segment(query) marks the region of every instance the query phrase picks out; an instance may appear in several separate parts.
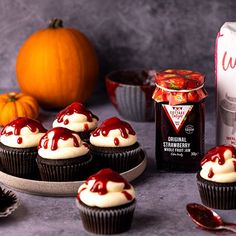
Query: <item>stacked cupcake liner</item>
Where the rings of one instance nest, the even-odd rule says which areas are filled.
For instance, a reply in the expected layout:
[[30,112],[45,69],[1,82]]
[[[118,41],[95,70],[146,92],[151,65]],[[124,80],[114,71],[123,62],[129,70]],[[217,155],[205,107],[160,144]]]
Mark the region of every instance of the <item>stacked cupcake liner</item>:
[[117,207],[106,209],[89,207],[82,203],[77,200],[76,201],[77,205],[80,211],[80,215],[83,223],[84,228],[88,231],[97,234],[116,234],[124,232],[130,229],[132,223],[133,215],[135,208],[136,202],[134,201],[128,204],[128,205]]
[[29,148],[24,150],[18,149],[20,150],[15,150],[12,148],[1,148],[1,156],[0,154],[2,168],[3,168],[6,173],[19,177],[24,178],[37,179],[39,175],[38,169],[36,161],[37,153],[37,148]]
[[81,157],[76,158],[67,160],[56,160],[58,161],[46,159],[39,156],[37,158],[37,162],[42,180],[45,181],[69,181],[82,180],[86,178],[87,176],[87,170],[92,162],[92,155],[88,155],[84,161],[83,157]]
[[201,199],[203,204],[211,208],[220,209],[236,209],[236,186],[222,186],[222,184],[209,183],[211,182],[209,181],[205,182],[205,181],[198,180],[197,183]]
[[[116,89],[116,101],[118,110],[121,115],[125,118],[129,120],[138,121],[153,121],[154,119],[154,102],[150,97],[150,100],[147,99],[145,93],[140,86],[121,86]],[[151,89],[148,90],[150,90],[150,94],[152,94]]]
[[137,149],[124,151],[119,153],[115,152],[103,152],[103,150],[98,149],[97,151],[96,148],[91,148],[90,150],[93,157],[97,163],[100,167],[101,168],[110,168],[120,173],[123,172],[127,171],[136,166],[137,166],[140,161],[140,159],[142,154],[142,150],[139,146]]
[[91,131],[83,132],[78,132],[78,134],[83,141],[85,142],[89,142],[90,134],[92,131],[91,129]]

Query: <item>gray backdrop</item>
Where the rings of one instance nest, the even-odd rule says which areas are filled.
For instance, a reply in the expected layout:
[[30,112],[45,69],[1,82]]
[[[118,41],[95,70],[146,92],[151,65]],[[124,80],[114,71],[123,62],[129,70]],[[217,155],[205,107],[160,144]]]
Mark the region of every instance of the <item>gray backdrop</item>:
[[236,0],[230,0],[115,0],[42,0],[38,1],[30,0],[0,0],[0,89],[5,89],[10,88],[17,89],[18,87],[15,77],[15,60],[19,47],[29,35],[37,29],[45,27],[49,19],[53,17],[61,17],[64,21],[64,25],[77,28],[86,34],[95,45],[99,57],[101,68],[99,90],[103,87],[102,82],[106,73],[114,69],[139,67],[160,69],[169,68],[187,68],[206,73],[208,86],[214,86],[214,43],[216,35],[221,25],[226,21],[232,21],[236,20]]

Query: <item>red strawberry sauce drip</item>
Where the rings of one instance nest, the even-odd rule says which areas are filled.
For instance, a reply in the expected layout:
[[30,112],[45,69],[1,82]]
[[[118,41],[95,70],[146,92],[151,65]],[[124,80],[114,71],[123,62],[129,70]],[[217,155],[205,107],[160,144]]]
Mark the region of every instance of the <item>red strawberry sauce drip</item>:
[[[225,151],[230,150],[232,153],[232,157],[235,158],[236,156],[236,151],[234,147],[229,145],[222,145],[218,146],[209,150],[205,155],[205,156],[200,163],[202,167],[206,162],[214,162],[218,161],[219,166],[220,165],[222,165],[226,162],[225,161],[224,155]],[[211,167],[208,174],[209,179],[210,177],[211,179],[214,175],[213,169]],[[235,171],[236,173],[236,161],[233,161]]]
[[236,173],[236,161],[233,161],[233,163],[235,171]]
[[80,146],[79,142],[74,134],[76,134],[75,133],[66,128],[60,127],[55,127],[47,132],[41,139],[38,148],[42,148],[46,149],[48,148],[48,144],[49,140],[48,135],[49,133],[54,132],[54,134],[52,138],[52,142],[51,149],[53,151],[57,149],[58,147],[58,142],[60,139],[65,141],[71,138],[73,139],[73,143],[74,147],[78,147]]
[[[107,183],[110,181],[118,183],[123,183],[124,185],[124,189],[122,192],[124,195],[128,200],[132,200],[132,195],[125,191],[131,188],[130,184],[119,174],[108,168],[101,170],[95,174],[91,176],[87,179],[85,183],[88,184],[89,181],[93,180],[95,181],[91,189],[89,190],[92,192],[98,193],[99,195],[103,195],[107,194],[108,190],[107,189]],[[82,188],[84,189],[81,189],[77,196],[78,199],[80,199],[80,193],[86,188]]]
[[[14,120],[4,127],[2,131],[1,130],[1,135],[5,135],[8,136],[13,135],[13,134],[17,136],[20,135],[22,129],[25,127],[29,128],[30,131],[34,133],[35,132],[36,132],[38,128],[38,130],[40,133],[44,133],[47,131],[38,121],[28,118],[24,117],[20,117]],[[14,128],[14,133],[12,132],[13,131],[7,132],[7,127],[9,127],[10,126]],[[18,143],[22,143],[22,140],[18,139]]]
[[119,140],[116,136],[114,139],[114,143],[117,147],[119,144]]
[[17,143],[20,144],[23,142],[22,136],[21,138],[20,136],[17,140]]
[[65,126],[66,125],[69,123],[68,119],[64,120],[65,115],[69,116],[75,113],[80,114],[82,114],[86,116],[88,122],[92,122],[92,118],[96,118],[98,121],[98,119],[95,115],[85,108],[83,104],[78,102],[75,102],[73,103],[65,108],[65,109],[58,113],[57,118],[58,123],[62,123],[64,121]]
[[211,179],[214,175],[213,169],[211,167],[208,174],[209,179],[210,177]]
[[221,145],[219,146],[218,146],[209,150],[205,155],[200,164],[201,164],[202,167],[206,162],[212,161],[210,162],[215,162],[217,159],[219,165],[223,165],[225,162],[224,154],[226,150],[230,150],[232,153],[232,157],[235,158],[236,156],[236,151],[234,147],[229,145]]
[[89,131],[89,127],[87,123],[85,124],[84,125],[84,129],[85,133],[87,131]]
[[[135,132],[130,125],[126,122],[121,120],[116,117],[112,117],[104,121],[96,130],[92,132],[92,135],[95,137],[99,136],[101,134],[105,137],[108,135],[111,130],[119,129],[122,137],[126,139],[127,139],[129,134],[134,135],[135,135]],[[115,145],[119,145],[119,141],[118,138],[115,138],[114,141]],[[128,129],[128,133],[127,131]]]

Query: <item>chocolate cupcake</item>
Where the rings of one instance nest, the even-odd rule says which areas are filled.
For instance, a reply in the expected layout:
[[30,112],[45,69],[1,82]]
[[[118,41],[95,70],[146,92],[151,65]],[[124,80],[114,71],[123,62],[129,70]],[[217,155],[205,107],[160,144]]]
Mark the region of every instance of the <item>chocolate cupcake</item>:
[[96,130],[91,133],[90,140],[90,150],[96,164],[102,168],[110,168],[118,172],[123,172],[128,170],[134,167],[139,163],[141,155],[141,149],[139,144],[137,141],[137,137],[135,132],[130,125],[126,122],[121,120],[116,117],[112,117],[104,121]]
[[28,118],[24,117],[20,117],[11,122],[5,126],[1,132],[0,153],[1,164],[4,172],[18,177],[34,179],[34,178],[38,178],[38,170],[36,162],[37,152],[37,148],[40,138],[44,135],[47,130],[38,121]]
[[57,127],[50,130],[41,138],[38,149],[38,153],[37,162],[42,180],[47,181],[74,181],[84,179],[87,177],[88,170],[92,161],[92,156],[90,155],[88,145],[82,141],[77,133],[73,132],[68,129],[61,127]]
[[90,133],[97,127],[98,117],[93,114],[92,112],[85,108],[83,104],[78,102],[75,102],[70,105],[60,112],[58,114],[56,118],[53,123],[53,127],[64,127],[74,132],[78,133],[81,139],[85,141],[89,141]]
[[201,199],[204,204],[212,208],[221,209],[236,209],[236,168],[236,151],[234,147],[230,146],[222,145],[217,147],[213,148],[206,153],[201,163],[202,170],[197,174],[197,183],[200,194]]
[[97,173],[89,177],[84,184],[81,185],[79,189],[76,202],[80,212],[80,214],[84,228],[88,231],[97,234],[115,234],[124,232],[130,229],[133,217],[136,202],[135,197],[135,193],[133,187],[121,176],[117,173],[109,169],[102,169]]

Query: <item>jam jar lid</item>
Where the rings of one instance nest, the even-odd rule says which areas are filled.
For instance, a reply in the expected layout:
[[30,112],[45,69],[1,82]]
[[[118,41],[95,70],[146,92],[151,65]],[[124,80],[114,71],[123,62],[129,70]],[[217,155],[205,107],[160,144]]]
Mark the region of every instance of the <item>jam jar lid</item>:
[[157,72],[155,77],[156,87],[153,95],[153,99],[157,102],[169,102],[170,105],[174,105],[181,104],[189,102],[199,102],[207,96],[207,93],[203,87],[205,81],[205,77],[203,74],[189,70],[168,69],[160,72]]

